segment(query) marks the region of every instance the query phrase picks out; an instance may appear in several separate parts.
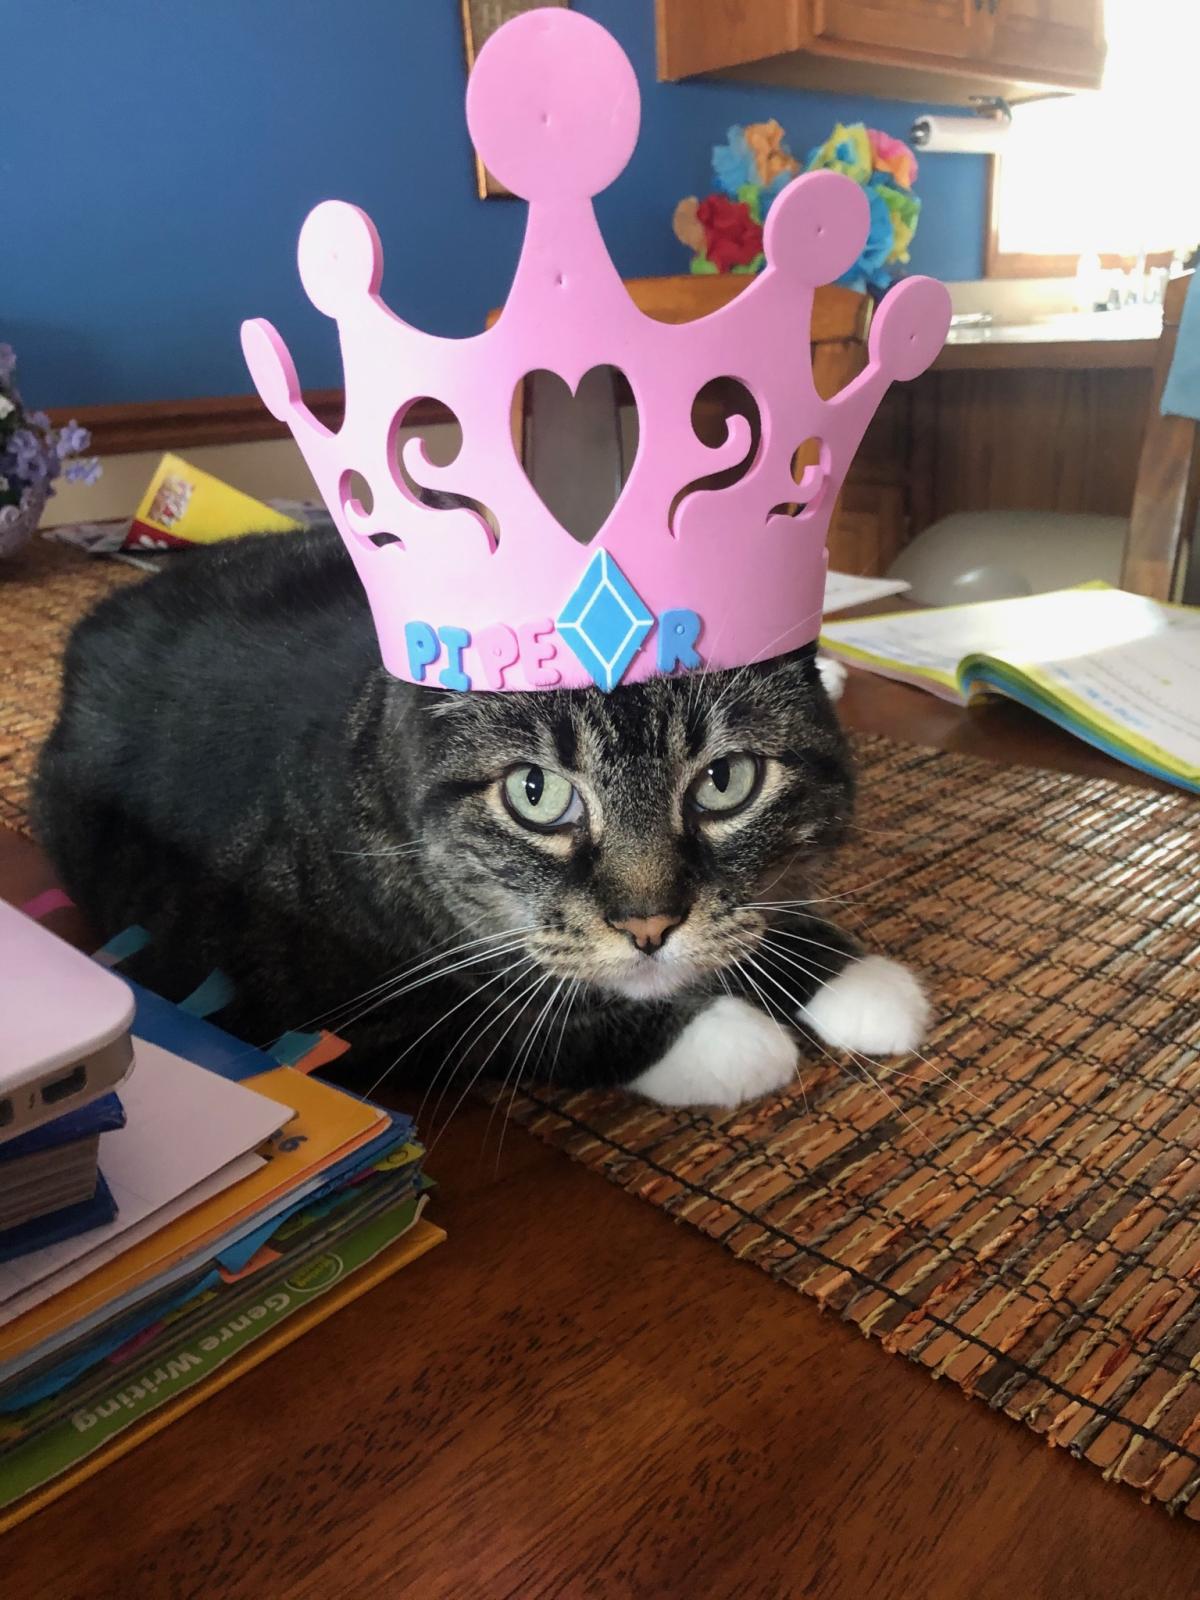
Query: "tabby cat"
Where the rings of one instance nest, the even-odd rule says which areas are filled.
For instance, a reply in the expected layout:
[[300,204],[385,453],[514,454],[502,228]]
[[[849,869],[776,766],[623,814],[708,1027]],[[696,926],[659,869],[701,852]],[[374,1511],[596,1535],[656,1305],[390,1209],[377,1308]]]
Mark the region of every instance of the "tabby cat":
[[[152,935],[131,974],[178,1000],[218,967],[231,980],[235,996],[215,1020],[256,1043],[317,1022],[343,1032],[373,1075],[483,1070],[577,1086],[621,1084],[664,1103],[730,1106],[790,1082],[804,1036],[876,1055],[916,1047],[927,1018],[919,984],[895,962],[866,955],[827,918],[814,875],[846,827],[854,790],[847,750],[812,648],[750,668],[599,690],[459,694],[400,682],[383,671],[365,595],[335,530],[253,537],[180,558],[167,570],[106,600],[76,629],[67,652],[61,714],[41,757],[35,792],[36,827],[64,885],[102,936],[139,923]],[[796,900],[771,902],[786,871]]]

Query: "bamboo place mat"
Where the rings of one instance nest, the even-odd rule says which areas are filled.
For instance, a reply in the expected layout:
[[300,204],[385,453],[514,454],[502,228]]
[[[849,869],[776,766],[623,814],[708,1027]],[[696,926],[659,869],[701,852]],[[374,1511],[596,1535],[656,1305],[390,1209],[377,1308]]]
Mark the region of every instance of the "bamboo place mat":
[[528,1087],[515,1097],[514,1116],[549,1142],[818,1301],[879,1341],[1169,1508],[1200,1518],[1200,815],[1195,800],[898,746],[879,738],[860,738],[860,824],[829,888],[846,901],[819,909],[842,917],[873,948],[903,958],[927,979],[938,1010],[925,1058],[871,1065],[887,1092],[869,1086],[857,1065],[810,1050],[796,1090],[728,1114],[669,1111],[614,1093],[561,1094]]
[[[546,1139],[838,1313],[880,1341],[1163,1504],[1200,1519],[1200,983],[1200,810],[1194,800],[924,751],[865,736],[855,740],[862,778],[858,825],[837,866],[830,907],[873,948],[901,956],[927,978],[939,1012],[924,1058],[873,1066],[886,1095],[852,1063],[810,1051],[796,1091],[726,1115],[666,1111],[620,1094],[561,1094],[523,1088],[513,1114]],[[70,625],[104,594],[141,576],[131,568],[40,541],[0,568],[0,821],[27,832],[28,776],[57,707],[60,652]]]
[[85,555],[78,550],[37,537],[17,555],[0,560],[0,824],[28,835],[28,790],[37,753],[52,725],[58,704],[62,650],[71,627],[104,596],[123,584],[137,581],[144,575],[123,562]]

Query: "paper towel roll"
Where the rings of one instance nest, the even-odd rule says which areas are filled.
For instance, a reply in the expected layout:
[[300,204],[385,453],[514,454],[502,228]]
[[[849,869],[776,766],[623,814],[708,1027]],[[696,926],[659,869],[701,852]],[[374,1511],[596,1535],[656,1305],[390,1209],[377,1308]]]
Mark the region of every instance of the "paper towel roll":
[[948,116],[926,115],[914,120],[910,136],[912,145],[923,153],[1000,153],[1007,139],[1010,125],[1007,119],[999,116],[984,116],[974,115]]

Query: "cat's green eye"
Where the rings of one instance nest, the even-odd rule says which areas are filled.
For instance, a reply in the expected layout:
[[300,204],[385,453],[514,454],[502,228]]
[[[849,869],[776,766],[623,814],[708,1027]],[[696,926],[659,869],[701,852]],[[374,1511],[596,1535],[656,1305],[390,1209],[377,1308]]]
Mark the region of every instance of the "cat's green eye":
[[689,800],[694,807],[703,813],[728,815],[741,809],[751,801],[758,792],[761,774],[761,763],[758,757],[747,753],[737,753],[714,760],[693,783],[689,791]]
[[535,830],[548,831],[568,827],[582,815],[582,801],[571,783],[560,774],[537,765],[529,764],[512,768],[502,782],[502,793],[507,809],[516,820]]

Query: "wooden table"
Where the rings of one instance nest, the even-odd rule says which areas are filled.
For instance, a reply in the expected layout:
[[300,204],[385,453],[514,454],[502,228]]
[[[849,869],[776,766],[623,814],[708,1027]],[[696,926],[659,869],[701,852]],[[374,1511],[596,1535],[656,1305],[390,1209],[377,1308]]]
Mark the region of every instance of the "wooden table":
[[[540,1600],[544,1597],[754,1600],[1150,1600],[1197,1593],[1200,1532],[1102,1481],[1098,1474],[818,1313],[814,1305],[512,1126],[500,1152],[485,1109],[469,1106],[430,1156],[441,1187],[433,1211],[450,1241],[0,1541],[0,1593],[8,1600],[185,1600],[327,1600],[410,1597],[433,1600]],[[850,725],[1003,759],[1146,782],[1012,705],[963,712],[916,691],[853,674],[843,708]],[[50,882],[38,853],[11,835],[0,837],[0,894],[24,898]]]

